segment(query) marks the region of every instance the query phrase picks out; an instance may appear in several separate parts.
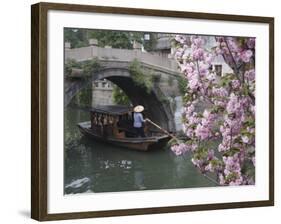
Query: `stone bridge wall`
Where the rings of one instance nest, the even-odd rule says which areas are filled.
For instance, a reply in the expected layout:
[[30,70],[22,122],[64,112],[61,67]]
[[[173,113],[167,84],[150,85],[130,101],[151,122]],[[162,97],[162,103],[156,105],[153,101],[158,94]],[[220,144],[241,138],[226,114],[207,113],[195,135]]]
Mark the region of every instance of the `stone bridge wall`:
[[177,65],[175,60],[156,54],[147,53],[139,50],[122,49],[108,48],[104,48],[93,46],[80,48],[70,49],[65,49],[65,59],[74,59],[78,61],[83,61],[91,59],[95,57],[101,60],[105,60],[128,61],[132,61],[135,59],[144,63],[167,69],[173,71],[177,71]]

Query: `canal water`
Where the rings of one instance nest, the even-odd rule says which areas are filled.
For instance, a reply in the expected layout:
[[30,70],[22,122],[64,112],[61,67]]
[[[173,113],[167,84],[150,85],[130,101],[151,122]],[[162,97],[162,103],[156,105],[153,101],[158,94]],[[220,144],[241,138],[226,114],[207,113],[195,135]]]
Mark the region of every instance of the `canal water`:
[[65,194],[69,194],[99,192],[114,192],[125,191],[148,190],[186,188],[209,187],[215,185],[196,170],[190,161],[189,155],[184,156],[175,156],[168,148],[164,149],[158,149],[146,152],[142,152],[114,146],[83,137],[76,126],[78,122],[89,120],[89,113],[83,109],[67,107],[65,110],[65,131],[64,136],[65,140],[64,157],[64,190]]

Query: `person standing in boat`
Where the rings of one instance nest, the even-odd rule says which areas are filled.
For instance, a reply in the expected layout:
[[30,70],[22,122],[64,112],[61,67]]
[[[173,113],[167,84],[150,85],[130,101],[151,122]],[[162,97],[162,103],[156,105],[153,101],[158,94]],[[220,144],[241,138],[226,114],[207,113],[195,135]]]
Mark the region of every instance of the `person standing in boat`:
[[143,128],[145,120],[144,121],[143,116],[141,112],[143,112],[144,108],[142,105],[137,105],[139,106],[134,107],[134,121],[133,125],[136,131],[137,135],[137,137],[145,137],[144,130],[144,126]]

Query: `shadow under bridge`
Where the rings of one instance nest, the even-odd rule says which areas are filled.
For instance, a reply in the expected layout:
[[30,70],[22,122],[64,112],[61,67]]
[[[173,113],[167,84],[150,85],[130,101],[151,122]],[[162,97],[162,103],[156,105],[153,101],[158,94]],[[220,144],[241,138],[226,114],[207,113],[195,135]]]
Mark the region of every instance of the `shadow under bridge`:
[[131,102],[134,106],[139,104],[144,106],[145,110],[144,112],[145,116],[161,126],[162,127],[170,131],[175,131],[174,117],[172,109],[170,108],[170,104],[168,100],[163,100],[164,96],[161,90],[157,85],[158,84],[153,84],[151,91],[147,91],[145,87],[138,85],[134,82],[128,70],[126,69],[108,69],[98,73],[95,77],[94,80],[106,79],[110,81],[122,89],[124,93],[128,96]]

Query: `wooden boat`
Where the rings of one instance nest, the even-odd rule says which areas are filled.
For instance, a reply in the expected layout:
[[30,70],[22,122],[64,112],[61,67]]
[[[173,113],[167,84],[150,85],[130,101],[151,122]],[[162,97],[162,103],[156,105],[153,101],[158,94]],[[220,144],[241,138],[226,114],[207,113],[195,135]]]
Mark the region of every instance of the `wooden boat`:
[[129,107],[123,106],[108,105],[106,106],[99,106],[91,109],[90,114],[91,120],[89,121],[78,123],[78,126],[82,134],[88,137],[92,138],[96,140],[101,141],[115,145],[137,150],[146,151],[155,148],[163,148],[166,144],[171,138],[168,134],[164,134],[146,125],[145,130],[145,137],[137,137],[135,131],[133,127],[133,109]]

